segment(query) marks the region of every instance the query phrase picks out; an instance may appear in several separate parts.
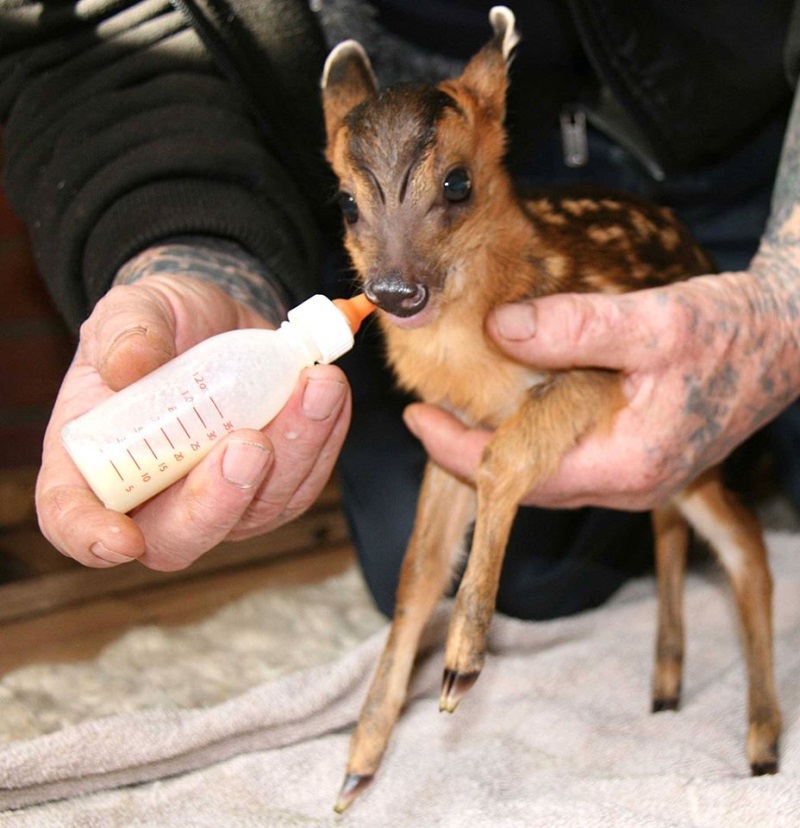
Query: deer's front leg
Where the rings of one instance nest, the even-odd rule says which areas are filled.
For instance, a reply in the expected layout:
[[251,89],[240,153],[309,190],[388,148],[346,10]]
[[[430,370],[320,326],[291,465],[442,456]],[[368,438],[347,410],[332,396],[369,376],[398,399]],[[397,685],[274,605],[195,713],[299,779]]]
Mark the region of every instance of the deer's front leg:
[[351,742],[346,778],[335,807],[341,813],[369,783],[377,770],[406,697],[407,688],[422,631],[452,577],[453,559],[461,551],[468,526],[474,517],[475,503],[474,490],[429,461],[420,493],[414,528],[401,571],[395,613],[389,636],[370,688]]
[[597,371],[574,371],[556,377],[545,385],[534,388],[516,412],[498,428],[485,450],[476,479],[477,507],[474,535],[468,563],[458,592],[448,635],[440,708],[452,713],[463,696],[477,680],[484,663],[487,635],[494,612],[501,568],[510,531],[520,500],[537,484],[555,473],[563,456],[586,433],[609,422],[622,400],[617,374]]

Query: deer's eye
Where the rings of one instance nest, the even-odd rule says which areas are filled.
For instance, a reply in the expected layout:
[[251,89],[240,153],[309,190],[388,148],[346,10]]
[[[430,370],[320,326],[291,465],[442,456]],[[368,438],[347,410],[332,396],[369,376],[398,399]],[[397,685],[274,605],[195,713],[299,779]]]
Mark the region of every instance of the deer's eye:
[[449,172],[446,176],[443,183],[443,193],[446,200],[452,203],[462,202],[470,197],[472,187],[469,173],[464,167],[457,167]]
[[354,197],[350,193],[342,191],[338,195],[337,199],[342,213],[345,220],[348,224],[353,224],[359,219],[359,212],[357,204]]

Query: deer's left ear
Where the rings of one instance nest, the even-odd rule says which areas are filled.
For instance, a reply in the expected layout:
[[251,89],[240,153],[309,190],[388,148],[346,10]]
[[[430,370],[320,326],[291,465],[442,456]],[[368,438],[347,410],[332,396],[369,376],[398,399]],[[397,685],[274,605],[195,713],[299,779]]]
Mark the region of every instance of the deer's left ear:
[[476,95],[483,106],[502,119],[505,112],[505,104],[508,81],[507,73],[519,36],[515,27],[515,15],[505,6],[495,6],[490,11],[489,17],[494,33],[493,37],[469,62],[458,80]]
[[362,46],[356,40],[348,40],[336,46],[329,55],[325,63],[321,85],[327,141],[330,146],[346,115],[356,106],[376,91],[377,83],[368,57]]

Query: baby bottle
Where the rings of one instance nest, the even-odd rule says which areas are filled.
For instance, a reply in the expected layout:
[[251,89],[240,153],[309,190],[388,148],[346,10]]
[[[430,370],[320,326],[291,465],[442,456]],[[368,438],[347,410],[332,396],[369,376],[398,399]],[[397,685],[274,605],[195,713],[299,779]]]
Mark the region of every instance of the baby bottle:
[[330,363],[352,348],[360,323],[374,308],[362,294],[349,300],[330,300],[317,294],[288,312],[288,319],[277,330],[251,329],[234,330],[210,337],[122,390],[92,410],[63,426],[61,441],[93,491],[107,508],[126,513],[184,476],[230,431],[241,428],[262,428],[274,418],[288,400],[303,369],[315,363]]

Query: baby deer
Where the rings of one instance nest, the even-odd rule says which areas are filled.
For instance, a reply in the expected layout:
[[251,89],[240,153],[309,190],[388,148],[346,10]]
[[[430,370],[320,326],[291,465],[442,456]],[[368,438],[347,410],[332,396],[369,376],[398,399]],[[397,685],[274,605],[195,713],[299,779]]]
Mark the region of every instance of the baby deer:
[[[507,65],[518,39],[512,12],[497,6],[489,14],[495,36],[471,59],[460,77],[435,86],[404,84],[378,91],[368,58],[358,42],[342,42],[328,57],[322,82],[328,158],[339,179],[348,250],[368,297],[377,305],[389,359],[400,383],[426,401],[455,411],[466,424],[494,429],[472,487],[429,461],[420,493],[415,524],[402,569],[394,621],[351,744],[346,778],[335,809],[344,810],[375,775],[403,703],[421,632],[447,587],[469,525],[474,520],[473,542],[448,631],[440,709],[452,712],[481,671],[509,529],[523,495],[556,470],[563,455],[588,433],[606,427],[624,402],[619,374],[603,370],[538,371],[502,355],[484,336],[484,321],[492,307],[555,292],[636,290],[710,272],[712,264],[669,210],[612,192],[573,193],[557,191],[526,200],[518,195],[503,165]],[[654,711],[678,707],[683,657],[682,587],[689,523],[710,541],[732,582],[740,614],[749,683],[747,754],[754,775],[777,771],[780,715],[773,679],[770,574],[759,524],[724,488],[714,468],[654,512],[659,608],[652,706]]]

